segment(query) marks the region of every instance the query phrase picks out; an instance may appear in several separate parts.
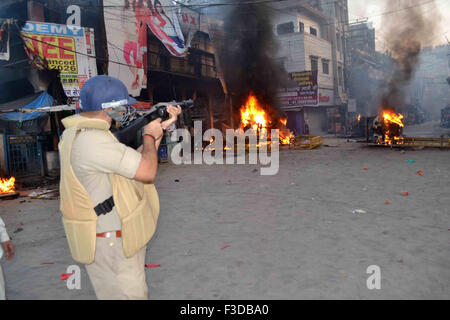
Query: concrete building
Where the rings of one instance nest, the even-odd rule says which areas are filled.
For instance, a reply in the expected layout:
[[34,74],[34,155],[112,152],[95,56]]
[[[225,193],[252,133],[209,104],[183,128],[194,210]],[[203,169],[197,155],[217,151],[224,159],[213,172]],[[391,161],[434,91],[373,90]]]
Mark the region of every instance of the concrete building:
[[[147,53],[148,77],[147,88],[142,89],[138,100],[151,103],[194,98],[196,102],[193,118],[205,121],[204,128],[219,127],[224,107],[215,101],[224,101],[222,87],[216,73],[215,59],[209,34],[200,28],[200,13],[191,10],[183,13],[182,17],[197,25],[187,57],[178,57],[171,55],[158,38],[147,32]],[[104,23],[103,0],[2,0],[0,4],[1,14],[0,19],[13,19],[23,26],[26,21],[45,22],[60,24],[73,24],[94,30],[97,74],[108,74],[108,64],[114,63],[107,50],[107,37]],[[49,69],[37,70],[28,63],[29,59],[24,49],[24,42],[19,35],[19,26],[11,32],[9,61],[0,60],[0,112],[8,112],[26,105],[44,90],[53,97],[55,106],[70,103],[62,87],[58,72]],[[33,149],[37,173],[43,174],[46,153],[57,152],[57,145],[62,129],[61,118],[68,115],[61,112],[52,112],[50,118],[46,123],[45,130],[37,134],[19,131],[13,135],[22,137],[27,144],[24,150]],[[22,164],[24,156],[20,153],[15,160],[9,155],[14,155],[12,143],[4,143],[13,133],[7,130],[8,126],[2,125],[0,129],[0,174],[10,173],[13,164],[21,165],[23,175],[31,174],[30,170]]]
[[274,31],[280,43],[280,49],[278,58],[288,73],[307,71],[317,71],[318,99],[315,105],[281,106],[288,114],[288,126],[298,133],[306,133],[305,120],[312,134],[337,133],[344,133],[345,113],[338,112],[346,108],[347,99],[346,70],[346,42],[343,37],[346,22],[339,23],[339,27],[334,27],[338,18],[330,17],[330,11],[324,9],[319,2],[310,3],[303,1],[285,1],[273,3],[274,12]]
[[364,21],[350,25],[349,30],[349,49],[352,63],[349,74],[348,83],[351,96],[355,101],[356,108],[351,110],[350,119],[356,118],[356,115],[361,114],[363,117],[368,116],[375,116],[374,112],[378,111],[377,100],[377,95],[380,90],[382,83],[388,77],[383,74],[383,64],[380,58],[380,54],[375,51],[375,32],[370,23]]
[[409,93],[408,102],[419,105],[424,112],[432,119],[437,121],[440,117],[440,110],[446,107],[450,102],[450,88],[447,80],[450,76],[450,44],[437,46],[433,48],[429,47],[424,47],[420,54],[420,64],[415,74],[415,76],[409,88]]

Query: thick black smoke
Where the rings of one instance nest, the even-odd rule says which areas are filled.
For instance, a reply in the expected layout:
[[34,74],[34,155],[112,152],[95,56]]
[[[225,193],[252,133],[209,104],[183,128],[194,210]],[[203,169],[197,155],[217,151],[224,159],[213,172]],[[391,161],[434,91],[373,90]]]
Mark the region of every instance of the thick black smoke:
[[277,105],[276,95],[280,82],[288,78],[281,66],[277,64],[276,55],[278,48],[271,23],[273,10],[263,4],[243,5],[238,3],[241,1],[235,1],[236,3],[225,18],[222,38],[221,49],[219,55],[228,93],[232,95],[234,112],[237,116],[240,106],[244,104],[250,92],[254,94],[272,119],[277,120],[282,114]]
[[[430,7],[434,7],[434,3],[428,4],[426,8],[417,0],[407,1],[401,1],[403,7],[410,7],[394,15],[386,15],[383,24],[388,31],[385,33],[388,35],[386,40],[393,57],[397,62],[397,67],[392,77],[389,82],[387,91],[382,97],[381,105],[383,109],[388,109],[395,110],[395,106],[400,107],[404,104],[404,89],[412,79],[419,64],[419,55],[422,47],[428,44],[435,34],[439,24],[440,16],[435,10],[430,11]],[[398,7],[399,3],[396,1],[387,1],[387,11],[395,11]]]

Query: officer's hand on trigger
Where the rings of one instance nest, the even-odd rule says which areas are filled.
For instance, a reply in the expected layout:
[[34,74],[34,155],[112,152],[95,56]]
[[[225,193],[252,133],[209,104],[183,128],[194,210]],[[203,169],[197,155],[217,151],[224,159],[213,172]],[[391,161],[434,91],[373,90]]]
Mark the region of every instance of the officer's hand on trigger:
[[152,135],[155,139],[156,140],[160,140],[158,139],[162,138],[163,133],[163,129],[161,123],[161,119],[159,118],[152,121],[144,127],[144,134],[148,134]]

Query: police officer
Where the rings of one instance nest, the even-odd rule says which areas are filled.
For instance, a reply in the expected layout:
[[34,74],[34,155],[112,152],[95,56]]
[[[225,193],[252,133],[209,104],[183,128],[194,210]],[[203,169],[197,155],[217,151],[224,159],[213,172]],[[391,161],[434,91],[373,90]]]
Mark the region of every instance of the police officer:
[[130,97],[124,84],[116,78],[102,75],[89,79],[84,85],[80,94],[81,114],[62,119],[65,129],[59,145],[61,166],[61,210],[63,214],[63,223],[72,256],[77,262],[84,263],[98,299],[148,299],[148,289],[145,277],[145,259],[146,245],[155,231],[159,210],[159,201],[153,182],[155,178],[158,164],[157,151],[165,129],[176,121],[181,111],[180,107],[169,106],[167,110],[171,117],[162,123],[160,118],[153,121],[144,127],[143,144],[137,151],[117,141],[109,130],[112,120],[123,122],[130,118],[130,105],[136,104],[136,100]]

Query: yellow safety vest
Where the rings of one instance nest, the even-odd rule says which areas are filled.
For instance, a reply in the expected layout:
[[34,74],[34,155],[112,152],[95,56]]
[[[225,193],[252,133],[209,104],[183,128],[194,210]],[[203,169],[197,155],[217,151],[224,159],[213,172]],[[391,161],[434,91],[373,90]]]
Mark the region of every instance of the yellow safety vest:
[[[77,115],[64,118],[62,122],[65,128],[58,146],[59,150],[61,171],[60,182],[60,209],[62,213],[62,220],[72,256],[75,261],[85,264],[93,263],[95,255],[97,215],[94,210],[95,205],[86,190],[74,174],[71,164],[71,155],[72,145],[77,133],[83,128],[92,128],[106,131],[115,139],[114,135],[109,130],[109,125],[106,121],[98,119],[92,119]],[[159,214],[159,199],[155,186],[151,184],[146,184],[115,174],[110,174],[114,202],[121,222],[122,240],[124,253],[127,258],[137,253],[151,238],[155,231]]]

